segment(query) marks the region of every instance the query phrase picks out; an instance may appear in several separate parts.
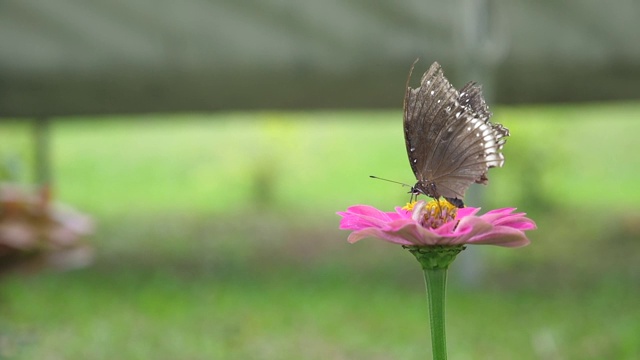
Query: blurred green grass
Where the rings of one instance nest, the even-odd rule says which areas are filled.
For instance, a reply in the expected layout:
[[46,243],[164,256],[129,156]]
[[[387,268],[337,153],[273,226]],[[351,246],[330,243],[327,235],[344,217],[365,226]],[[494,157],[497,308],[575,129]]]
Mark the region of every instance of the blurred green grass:
[[[358,202],[389,209],[408,200],[405,188],[367,178],[371,174],[411,183],[413,178],[404,153],[400,112],[270,112],[197,115],[56,119],[52,127],[56,198],[94,215],[99,227],[93,239],[98,257],[91,268],[61,273],[11,274],[1,278],[0,357],[32,359],[302,359],[424,359],[429,348],[428,325],[423,285],[418,265],[402,249],[373,241],[346,245],[346,233],[338,231],[336,212]],[[532,245],[524,249],[473,248],[460,255],[480,262],[477,277],[469,284],[465,259],[454,263],[448,299],[448,334],[451,359],[636,359],[639,353],[640,311],[637,306],[640,256],[638,248],[640,205],[638,144],[640,104],[598,104],[594,105],[496,108],[494,119],[510,128],[512,135],[505,148],[506,167],[489,171],[490,184],[481,195],[487,207],[517,206],[537,220],[541,229],[531,234]],[[0,122],[0,155],[13,154],[28,160],[32,154],[28,123],[17,121]]]

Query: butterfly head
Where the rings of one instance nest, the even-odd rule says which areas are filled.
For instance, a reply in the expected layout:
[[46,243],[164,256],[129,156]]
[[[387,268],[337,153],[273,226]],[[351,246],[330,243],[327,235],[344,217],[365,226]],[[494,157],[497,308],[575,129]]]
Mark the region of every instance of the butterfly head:
[[430,197],[436,199],[438,199],[440,196],[437,191],[435,182],[431,181],[423,180],[419,180],[411,189],[410,193],[412,194],[412,198],[416,198],[418,195],[422,194]]
[[[428,196],[434,199],[439,199],[441,196],[437,191],[435,182],[422,180],[417,182],[411,189],[410,193],[412,194],[412,200],[421,194]],[[461,199],[452,197],[444,197],[449,203],[459,208],[464,207],[464,203]]]

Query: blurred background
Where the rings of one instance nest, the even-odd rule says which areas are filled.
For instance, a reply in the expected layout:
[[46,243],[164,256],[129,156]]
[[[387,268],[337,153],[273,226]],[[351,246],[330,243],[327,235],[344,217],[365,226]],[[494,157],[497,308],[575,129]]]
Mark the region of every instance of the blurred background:
[[459,0],[446,3],[411,0],[387,1],[149,1],[8,0],[0,2],[0,359],[429,359],[430,344],[425,291],[419,264],[402,248],[371,239],[350,245],[335,213],[360,202],[389,210],[408,201],[407,188],[368,179],[371,174],[409,183],[414,181],[405,153],[401,108],[409,66],[418,57],[414,78],[436,60],[457,88],[472,80],[482,83],[494,120],[512,130],[505,148],[506,166],[489,171],[489,186],[473,186],[466,203],[484,208],[517,207],[539,223],[530,246],[520,249],[469,247],[453,264],[448,288],[447,329],[451,359],[637,359],[640,355],[640,245],[640,148],[636,134],[640,133],[640,4],[634,0],[562,2],[547,1]]

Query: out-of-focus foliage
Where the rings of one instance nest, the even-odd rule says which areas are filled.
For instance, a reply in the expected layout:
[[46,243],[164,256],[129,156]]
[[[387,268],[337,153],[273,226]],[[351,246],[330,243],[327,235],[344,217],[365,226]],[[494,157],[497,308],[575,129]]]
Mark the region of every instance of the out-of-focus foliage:
[[[93,266],[67,273],[44,272],[29,276],[5,276],[0,291],[4,315],[0,321],[0,354],[26,358],[103,359],[123,358],[262,359],[423,359],[429,342],[427,308],[420,268],[411,255],[399,247],[371,240],[349,245],[334,213],[359,202],[390,210],[408,200],[407,188],[367,178],[371,174],[411,183],[413,179],[402,137],[401,112],[277,112],[107,118],[61,119],[52,125],[52,149],[57,198],[93,215],[100,225],[91,240],[97,251]],[[638,300],[640,198],[636,133],[640,133],[640,108],[635,104],[510,108],[493,107],[494,120],[507,126],[512,134],[505,147],[505,167],[488,171],[489,185],[484,188],[482,208],[516,206],[538,222],[539,229],[530,233],[532,245],[517,250],[480,247],[467,248],[453,264],[447,305],[448,339],[451,358],[532,359],[636,359],[640,349],[636,336],[640,331]],[[29,154],[28,125],[20,121],[0,124],[1,152]],[[476,258],[479,275],[470,285],[463,281],[469,259]]]

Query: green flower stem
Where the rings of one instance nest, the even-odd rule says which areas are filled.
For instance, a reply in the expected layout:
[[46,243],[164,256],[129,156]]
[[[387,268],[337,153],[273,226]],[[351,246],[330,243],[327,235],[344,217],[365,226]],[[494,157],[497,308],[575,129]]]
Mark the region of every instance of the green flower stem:
[[447,360],[446,344],[445,321],[445,303],[447,272],[449,266],[460,252],[466,248],[463,246],[403,246],[413,254],[420,263],[424,272],[429,308],[433,360]]
[[434,269],[424,269],[424,273],[428,299],[431,333],[432,351],[434,360],[447,360],[445,324],[445,302],[447,273],[448,269],[444,268],[436,268]]

